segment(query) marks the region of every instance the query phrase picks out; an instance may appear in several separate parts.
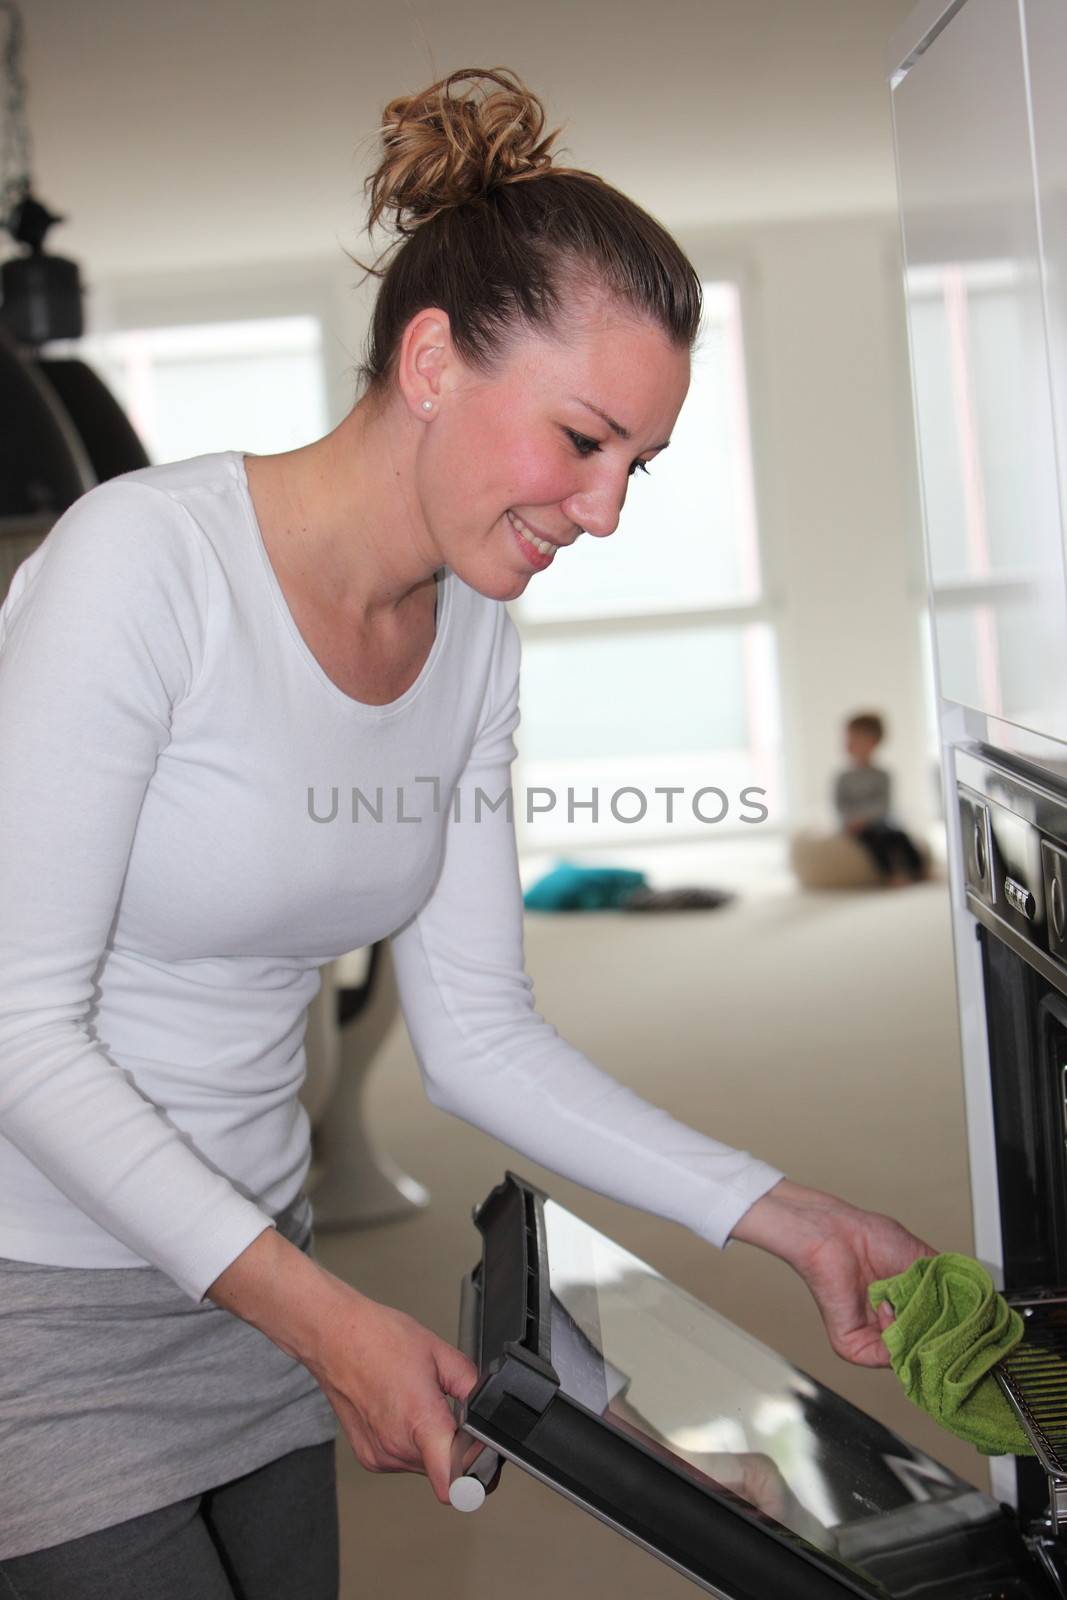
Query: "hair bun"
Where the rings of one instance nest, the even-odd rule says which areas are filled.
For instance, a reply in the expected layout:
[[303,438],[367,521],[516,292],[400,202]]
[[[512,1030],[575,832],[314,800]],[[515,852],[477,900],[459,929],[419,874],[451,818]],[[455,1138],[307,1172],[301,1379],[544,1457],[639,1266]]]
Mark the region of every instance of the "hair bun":
[[370,195],[369,228],[374,228],[386,213],[393,213],[392,225],[399,234],[409,234],[440,211],[488,193],[495,186],[531,178],[552,165],[551,146],[559,130],[545,135],[545,111],[539,99],[507,68],[457,70],[418,94],[395,98],[384,108],[382,134],[383,159],[365,185]]

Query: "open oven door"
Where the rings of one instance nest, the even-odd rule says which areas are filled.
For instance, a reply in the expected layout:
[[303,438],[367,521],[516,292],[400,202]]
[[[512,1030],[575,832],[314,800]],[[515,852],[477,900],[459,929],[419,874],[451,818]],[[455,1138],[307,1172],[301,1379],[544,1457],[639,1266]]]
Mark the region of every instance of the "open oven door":
[[844,1600],[845,1596],[920,1597],[924,1600],[1049,1600],[1060,1592],[1024,1545],[1013,1514],[762,1345],[512,1173],[474,1213],[483,1241],[482,1259],[464,1282],[460,1342],[479,1370],[479,1380],[460,1413],[453,1502],[467,1510],[477,1505],[507,1458],[723,1600]]

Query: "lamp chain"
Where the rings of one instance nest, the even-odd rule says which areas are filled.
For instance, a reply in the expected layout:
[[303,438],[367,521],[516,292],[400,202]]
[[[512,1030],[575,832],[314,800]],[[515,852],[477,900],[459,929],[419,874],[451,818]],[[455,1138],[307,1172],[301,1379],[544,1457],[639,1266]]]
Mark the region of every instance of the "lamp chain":
[[3,112],[5,125],[0,153],[0,224],[4,221],[30,190],[31,139],[26,109],[26,86],[22,71],[23,21],[16,0],[0,0],[0,17],[6,17],[8,23],[7,36],[3,52]]

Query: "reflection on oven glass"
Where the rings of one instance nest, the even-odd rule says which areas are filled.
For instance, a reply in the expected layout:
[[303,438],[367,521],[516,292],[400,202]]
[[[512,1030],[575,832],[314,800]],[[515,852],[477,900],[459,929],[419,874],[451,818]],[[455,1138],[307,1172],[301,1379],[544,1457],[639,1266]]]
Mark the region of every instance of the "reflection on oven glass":
[[862,1568],[865,1554],[886,1548],[887,1539],[910,1538],[928,1525],[940,1503],[940,1521],[974,1522],[995,1511],[993,1504],[958,1477],[828,1390],[550,1200],[544,1207],[552,1300],[551,1359],[563,1392],[691,1475],[730,1493],[812,1545]]

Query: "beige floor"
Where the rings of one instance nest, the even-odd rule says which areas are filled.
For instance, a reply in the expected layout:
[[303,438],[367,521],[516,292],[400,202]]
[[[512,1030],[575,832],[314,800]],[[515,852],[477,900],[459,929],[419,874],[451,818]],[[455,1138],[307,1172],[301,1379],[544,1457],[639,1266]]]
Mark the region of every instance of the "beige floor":
[[[820,896],[764,895],[712,914],[645,918],[615,914],[530,919],[526,947],[540,1007],[565,1035],[626,1083],[716,1136],[759,1153],[797,1178],[898,1216],[940,1248],[970,1249],[966,1161],[948,906],[943,884],[898,891]],[[469,1212],[511,1164],[695,1294],[966,1476],[985,1485],[983,1459],[910,1408],[891,1373],[852,1369],[830,1353],[807,1291],[781,1263],[740,1245],[718,1253],[678,1227],[616,1205],[542,1171],[493,1140],[433,1110],[423,1098],[407,1040],[398,1028],[388,1041],[368,1095],[368,1116],[383,1145],[433,1192],[433,1206],[415,1219],[375,1230],[322,1237],[318,1251],[325,1264],[377,1299],[399,1306],[448,1338],[454,1337],[459,1281],[479,1253]],[[391,1600],[471,1600],[610,1595],[616,1600],[695,1594],[693,1586],[516,1469],[507,1468],[499,1492],[473,1517],[437,1506],[424,1479],[367,1475],[340,1446],[344,1600],[389,1594]]]

